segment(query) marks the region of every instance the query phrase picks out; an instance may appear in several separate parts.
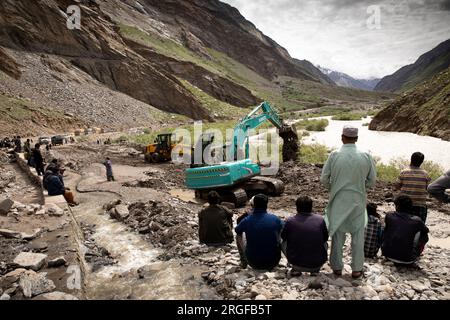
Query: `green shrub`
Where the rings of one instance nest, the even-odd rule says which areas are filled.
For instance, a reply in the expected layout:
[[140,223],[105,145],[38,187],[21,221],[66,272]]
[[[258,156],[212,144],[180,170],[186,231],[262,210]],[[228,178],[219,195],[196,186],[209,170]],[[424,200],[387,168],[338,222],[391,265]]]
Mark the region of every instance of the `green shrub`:
[[326,146],[316,143],[314,144],[306,145],[304,144],[300,146],[299,155],[300,160],[302,163],[321,164],[325,163],[330,153],[330,152]]
[[366,116],[366,114],[359,112],[345,112],[333,116],[332,119],[333,120],[347,121],[360,120],[364,117]]
[[327,119],[314,119],[310,120],[302,120],[296,124],[297,128],[306,129],[304,130],[311,131],[325,131],[325,128],[328,126],[329,122]]
[[[409,160],[403,158],[400,158],[392,160],[387,164],[382,163],[378,160],[380,159],[376,159],[377,176],[378,180],[388,182],[395,182],[397,179],[401,171],[409,166]],[[426,161],[422,164],[421,168],[427,171],[431,179],[434,180],[443,174],[444,170],[440,165],[434,162],[430,161]]]

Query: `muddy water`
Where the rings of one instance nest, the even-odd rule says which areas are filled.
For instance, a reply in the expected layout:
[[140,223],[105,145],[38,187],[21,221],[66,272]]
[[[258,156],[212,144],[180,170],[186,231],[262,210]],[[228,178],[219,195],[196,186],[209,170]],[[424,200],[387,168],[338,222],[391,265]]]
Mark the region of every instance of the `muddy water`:
[[341,139],[341,133],[344,125],[353,125],[359,129],[359,140],[357,144],[359,148],[370,152],[375,156],[380,158],[382,162],[386,163],[395,158],[404,158],[409,159],[413,152],[419,151],[425,154],[425,159],[430,160],[439,164],[445,169],[450,168],[450,142],[428,136],[422,136],[405,132],[396,132],[374,131],[368,130],[368,126],[363,126],[363,124],[369,123],[371,119],[370,117],[357,121],[339,121],[331,120],[331,117],[319,117],[328,119],[329,124],[325,131],[321,132],[310,132],[310,136],[304,138],[304,142],[308,144],[315,143],[323,144],[330,148],[340,148],[342,144]]
[[[154,248],[151,244],[143,240],[140,235],[128,229],[125,225],[110,218],[102,209],[103,204],[119,197],[113,194],[102,192],[91,192],[77,194],[81,205],[73,209],[76,220],[91,225],[95,225],[93,237],[97,245],[104,247],[117,262],[116,264],[103,266],[97,272],[89,272],[86,276],[86,298],[91,299],[215,299],[215,293],[204,284],[201,275],[203,269],[191,266],[183,266],[177,261],[162,262],[157,260],[157,256],[161,253],[161,249]],[[143,170],[125,166],[116,166],[118,184],[123,183],[121,176],[124,181],[134,177],[141,177]],[[86,185],[88,181],[93,181],[97,186],[100,179],[99,175],[103,174],[98,165],[94,165],[87,170],[85,175],[78,179]]]

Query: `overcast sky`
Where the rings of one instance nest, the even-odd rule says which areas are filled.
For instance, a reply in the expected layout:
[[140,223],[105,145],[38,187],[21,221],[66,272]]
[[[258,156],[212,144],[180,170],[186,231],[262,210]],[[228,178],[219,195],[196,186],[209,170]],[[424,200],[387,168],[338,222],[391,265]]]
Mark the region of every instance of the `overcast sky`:
[[[441,42],[450,38],[450,0],[305,0],[221,0],[239,9],[242,15],[253,23],[257,28],[287,49],[293,57],[308,60],[315,64],[346,73],[358,78],[382,77],[394,72],[404,65],[412,63],[422,54],[430,50]],[[380,28],[376,29],[376,8],[367,8],[372,5],[379,5]]]

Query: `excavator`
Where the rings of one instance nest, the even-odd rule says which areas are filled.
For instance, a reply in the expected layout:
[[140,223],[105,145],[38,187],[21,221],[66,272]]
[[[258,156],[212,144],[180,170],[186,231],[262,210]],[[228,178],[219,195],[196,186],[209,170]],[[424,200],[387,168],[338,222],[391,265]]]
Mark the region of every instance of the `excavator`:
[[[227,151],[226,157],[227,161],[212,165],[193,166],[185,170],[185,183],[187,188],[194,190],[196,197],[204,199],[211,190],[217,191],[221,196],[224,201],[234,203],[237,208],[245,204],[251,195],[259,193],[263,193],[274,196],[278,196],[284,192],[284,185],[282,181],[271,177],[261,175],[261,167],[249,158],[249,130],[258,128],[262,124],[267,121],[274,125],[283,141],[283,149],[282,151],[283,161],[296,160],[298,151],[298,137],[296,129],[293,125],[287,125],[267,102],[264,102],[255,108],[235,126],[231,144],[223,148]],[[244,154],[243,159],[239,160],[238,154]]]

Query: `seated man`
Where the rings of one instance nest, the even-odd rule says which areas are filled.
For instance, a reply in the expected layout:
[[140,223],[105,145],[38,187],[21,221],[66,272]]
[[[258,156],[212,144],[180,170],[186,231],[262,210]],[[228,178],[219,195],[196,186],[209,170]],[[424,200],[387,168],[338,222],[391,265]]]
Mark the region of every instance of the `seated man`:
[[306,197],[299,197],[296,202],[297,214],[286,220],[285,225],[281,233],[281,237],[283,240],[283,251],[287,258],[289,263],[293,265],[293,271],[298,274],[305,272],[317,273],[327,260],[327,248],[328,232],[325,221],[321,215],[311,213],[313,203],[311,198]]
[[396,212],[387,214],[385,218],[385,228],[383,237],[382,250],[383,255],[388,259],[398,264],[405,265],[411,265],[415,263],[421,254],[428,239],[428,229],[420,217],[410,214],[414,212],[413,207],[413,203],[410,197],[406,195],[400,195],[395,200]]
[[69,205],[74,206],[78,204],[74,200],[74,196],[72,192],[71,192],[69,188],[65,188],[62,175],[61,176],[59,168],[55,167],[50,168],[51,173],[46,177],[45,184],[48,191],[48,195],[50,196],[63,195],[65,199]]
[[215,191],[208,192],[208,198],[209,206],[206,208],[201,210],[198,215],[199,219],[199,239],[201,243],[218,246],[233,242],[234,239],[232,230],[233,224],[232,219],[233,213],[226,208],[220,205],[221,200],[219,194]]
[[[277,266],[281,258],[280,237],[280,233],[284,223],[276,216],[267,212],[268,199],[267,195],[259,194],[254,197],[254,209],[251,214],[242,220],[235,229],[237,236],[237,243],[239,251],[243,253],[244,257],[241,256],[242,267],[246,267],[247,262],[252,268],[259,269],[270,270]],[[246,238],[244,242],[243,234]]]
[[382,242],[382,238],[383,228],[381,222],[381,218],[377,212],[377,205],[373,203],[368,203],[366,209],[368,217],[368,222],[365,229],[365,233],[364,252],[366,258],[372,258],[376,257],[380,248]]
[[450,196],[447,192],[446,194],[446,189],[450,189],[450,171],[449,169],[446,173],[441,176],[436,180],[429,185],[427,189],[428,193],[435,198],[444,203],[450,203]]

